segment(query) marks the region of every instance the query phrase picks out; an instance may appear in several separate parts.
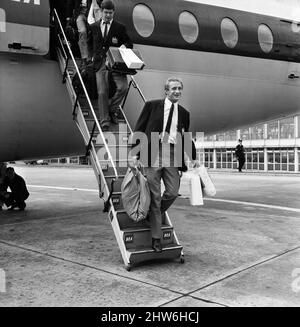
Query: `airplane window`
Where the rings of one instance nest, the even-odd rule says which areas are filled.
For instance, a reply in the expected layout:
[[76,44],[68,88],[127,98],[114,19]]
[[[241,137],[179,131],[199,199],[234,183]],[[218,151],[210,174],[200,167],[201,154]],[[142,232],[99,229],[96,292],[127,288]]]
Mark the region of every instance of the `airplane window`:
[[148,37],[153,33],[155,21],[154,16],[150,8],[145,5],[141,4],[137,4],[139,5],[136,5],[133,11],[133,21],[136,31],[143,37]]
[[224,18],[221,23],[221,34],[224,42],[226,46],[230,48],[234,48],[236,45],[238,41],[238,30],[236,24],[232,20],[228,18]]
[[0,32],[6,32],[6,15],[4,10],[0,8]]
[[268,53],[272,50],[273,46],[273,35],[271,30],[267,25],[261,24],[258,28],[258,38],[260,46],[263,52]]
[[190,12],[185,11],[180,14],[179,19],[179,26],[181,34],[185,41],[189,43],[194,43],[196,40],[198,36],[199,30],[198,23],[196,19]]

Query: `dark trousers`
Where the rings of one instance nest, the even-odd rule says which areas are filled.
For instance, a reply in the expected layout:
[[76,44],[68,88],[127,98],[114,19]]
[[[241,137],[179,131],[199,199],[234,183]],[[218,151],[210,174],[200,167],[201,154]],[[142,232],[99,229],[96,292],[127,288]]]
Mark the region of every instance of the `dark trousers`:
[[238,160],[239,165],[238,168],[239,171],[242,171],[242,169],[245,163],[245,157],[239,157]]
[[126,93],[128,87],[127,80],[127,75],[114,72],[112,74],[112,78],[116,85],[116,91],[110,100],[109,97],[109,92],[108,71],[106,67],[104,62],[100,68],[96,73],[97,88],[98,94],[98,102],[100,121],[101,127],[110,125],[110,115],[118,112],[119,105],[121,104],[124,97]]
[[[180,184],[180,177],[178,167],[172,166],[174,155],[174,147],[168,147],[169,151],[161,151],[162,146],[161,145],[157,160],[157,164],[152,167],[145,167],[148,184],[150,189],[151,199],[149,216],[151,233],[153,238],[161,239],[162,233],[161,229],[162,227],[164,213],[165,213],[177,198]],[[161,195],[161,179],[163,181],[165,188],[163,195]]]

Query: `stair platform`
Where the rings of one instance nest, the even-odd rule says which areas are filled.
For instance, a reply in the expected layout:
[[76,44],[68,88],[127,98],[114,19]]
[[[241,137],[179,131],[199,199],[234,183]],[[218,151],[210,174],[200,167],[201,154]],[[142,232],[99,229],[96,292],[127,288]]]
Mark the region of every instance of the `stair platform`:
[[184,257],[182,253],[183,248],[184,247],[175,243],[172,243],[162,247],[162,252],[158,253],[154,251],[151,247],[141,247],[134,249],[132,249],[128,250],[129,255],[130,259],[130,264],[126,265],[126,269],[130,271],[133,266],[137,264],[145,261],[154,260],[164,260],[179,259],[179,263],[184,263]]

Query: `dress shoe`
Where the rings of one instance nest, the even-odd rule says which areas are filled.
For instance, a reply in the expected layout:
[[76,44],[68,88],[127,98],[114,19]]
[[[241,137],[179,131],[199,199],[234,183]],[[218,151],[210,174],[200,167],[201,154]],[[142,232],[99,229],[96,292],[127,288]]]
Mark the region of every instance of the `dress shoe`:
[[162,252],[162,247],[160,239],[158,239],[152,238],[152,247],[155,252],[158,252],[156,253]]
[[164,211],[165,212],[161,212],[162,222],[163,226],[166,222],[166,212]]

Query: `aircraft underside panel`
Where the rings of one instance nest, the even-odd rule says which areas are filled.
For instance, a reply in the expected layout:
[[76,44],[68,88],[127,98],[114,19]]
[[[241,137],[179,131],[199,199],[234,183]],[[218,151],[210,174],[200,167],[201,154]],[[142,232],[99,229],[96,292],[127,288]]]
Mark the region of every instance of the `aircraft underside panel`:
[[5,33],[0,33],[0,52],[13,52],[26,54],[45,55],[49,52],[49,28],[45,27],[34,26],[10,23],[6,23],[5,28]]
[[[300,65],[296,63],[228,55],[176,49],[165,49],[160,47],[142,46],[136,46],[140,51],[146,64],[144,71],[136,76],[137,80],[147,100],[164,97],[164,81],[171,76],[177,76],[182,78],[184,85],[182,103],[191,113],[191,131],[210,133],[235,128],[292,114],[300,111],[300,77]],[[132,126],[136,122],[138,115],[142,108],[142,103],[131,96],[126,108]],[[290,78],[292,73],[297,78]]]
[[39,56],[22,55],[2,53],[0,56],[0,133],[0,161],[5,161],[46,158],[77,155],[85,153],[83,142],[75,124],[72,119],[72,106],[65,87],[62,83],[61,78],[57,62],[46,60]]
[[1,0],[0,7],[0,52],[5,52],[22,54],[44,55],[48,53],[49,49],[49,14],[50,10],[49,5],[49,1],[45,0],[19,0],[15,1],[9,0]]

